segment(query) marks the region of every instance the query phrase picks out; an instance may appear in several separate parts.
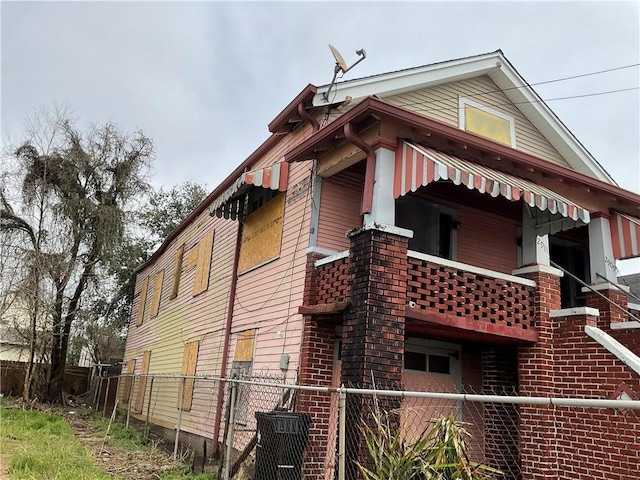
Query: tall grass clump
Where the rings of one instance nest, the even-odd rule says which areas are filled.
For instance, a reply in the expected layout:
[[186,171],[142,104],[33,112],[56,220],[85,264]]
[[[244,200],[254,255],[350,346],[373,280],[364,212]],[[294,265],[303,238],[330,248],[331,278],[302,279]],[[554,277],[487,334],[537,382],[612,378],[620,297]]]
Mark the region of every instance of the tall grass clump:
[[373,412],[373,427],[365,423],[362,427],[365,443],[373,463],[368,466],[357,463],[366,480],[486,480],[503,476],[500,471],[483,464],[471,460],[469,442],[471,435],[465,428],[463,423],[458,421],[453,414],[433,419],[430,428],[416,440],[408,438],[405,429],[399,426],[394,412],[384,414],[377,410]]

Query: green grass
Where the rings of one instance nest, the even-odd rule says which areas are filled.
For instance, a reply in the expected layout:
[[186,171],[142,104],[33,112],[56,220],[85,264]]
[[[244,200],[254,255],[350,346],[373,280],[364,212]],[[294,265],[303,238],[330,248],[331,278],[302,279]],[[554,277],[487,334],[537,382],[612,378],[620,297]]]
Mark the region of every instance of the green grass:
[[58,480],[106,480],[114,478],[105,473],[93,463],[93,459],[90,453],[75,437],[70,427],[59,415],[15,408],[10,408],[0,405],[0,435],[2,456],[8,460],[10,477],[13,480],[27,479]]
[[126,429],[124,424],[118,419],[109,425],[109,419],[99,415],[95,415],[91,420],[91,424],[99,433],[104,438],[105,436],[110,443],[129,452],[140,450],[147,450],[150,448],[145,438],[144,432],[139,431],[134,428]]

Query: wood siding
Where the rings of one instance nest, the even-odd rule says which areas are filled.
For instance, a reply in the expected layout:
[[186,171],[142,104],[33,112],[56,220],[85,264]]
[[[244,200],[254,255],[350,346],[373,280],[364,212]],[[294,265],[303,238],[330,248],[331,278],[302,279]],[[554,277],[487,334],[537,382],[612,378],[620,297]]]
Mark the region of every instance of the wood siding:
[[454,126],[459,127],[459,97],[464,97],[513,117],[515,122],[516,148],[558,164],[569,167],[569,165],[548,141],[528,120],[488,76],[474,78],[416,90],[383,98],[387,102]]
[[[138,272],[136,289],[124,360],[137,360],[136,369],[142,362],[143,352],[151,351],[150,374],[178,374],[182,372],[186,345],[198,342],[195,375],[220,376],[227,311],[238,225],[235,220],[212,218],[206,210],[180,233],[157,260]],[[310,215],[310,180],[312,163],[292,164],[289,179],[289,186],[285,202],[281,252],[278,258],[239,277],[235,302],[229,358],[233,358],[236,332],[256,328],[256,353],[254,371],[279,373],[280,356],[283,351],[290,355],[289,372],[294,372],[298,364],[302,317],[296,313],[302,298]],[[192,390],[190,410],[183,412],[181,430],[211,438],[213,433],[218,389],[216,381],[194,380]],[[152,384],[146,386],[145,396],[152,390],[152,400],[148,406],[146,396],[139,418],[167,428],[174,428],[177,420],[177,407],[181,386],[179,378],[156,378]],[[259,168],[281,160],[285,152],[311,134],[311,128],[306,126],[286,136],[252,168]],[[146,293],[155,276],[162,271],[171,273],[171,280],[161,282],[157,315],[151,318],[153,291]],[[133,395],[138,395],[140,384],[139,380],[133,388]],[[142,323],[138,324],[139,311]]]
[[362,225],[362,219],[360,212],[364,180],[364,175],[359,171],[352,169],[347,169],[333,176],[323,179],[319,214],[317,246],[339,252],[349,250],[349,240],[345,235],[347,231]]

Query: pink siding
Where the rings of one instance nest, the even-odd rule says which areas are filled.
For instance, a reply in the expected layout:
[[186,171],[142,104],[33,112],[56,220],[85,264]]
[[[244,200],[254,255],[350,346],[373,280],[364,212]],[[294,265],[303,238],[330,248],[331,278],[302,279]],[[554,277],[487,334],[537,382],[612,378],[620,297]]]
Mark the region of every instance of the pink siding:
[[[220,372],[228,301],[238,222],[232,220],[213,218],[205,210],[190,226],[186,227],[158,259],[138,274],[131,321],[124,360],[136,358],[136,371],[140,370],[143,351],[151,350],[150,374],[180,373],[184,348],[187,341],[200,340],[196,374],[201,375],[219,376]],[[310,197],[286,198],[281,254],[279,259],[239,277],[232,333],[250,328],[258,328],[256,351],[265,351],[254,359],[254,370],[279,373],[280,354],[284,351],[291,355],[290,372],[296,371],[300,346],[301,317],[295,313],[302,297],[306,256],[304,251],[308,242]],[[188,432],[211,437],[214,425],[217,384],[209,381],[196,381],[191,411],[183,412],[181,428]],[[179,383],[176,379],[156,379],[150,417],[156,423],[169,427],[177,421],[177,399]],[[196,268],[186,266],[187,253],[211,229],[215,230],[208,290],[194,297],[192,292]],[[251,168],[267,165],[281,160],[284,152],[311,134],[311,128],[305,126],[285,138]],[[177,298],[169,300],[176,252],[183,243],[185,247],[180,285]],[[155,273],[162,270],[164,275],[159,315],[150,317]],[[310,162],[291,165],[288,196],[296,184],[310,175]],[[141,284],[146,276],[150,277],[143,325],[135,326],[139,304]],[[147,406],[145,397],[144,417]],[[232,345],[230,359],[234,354]]]
[[458,218],[461,223],[461,228],[458,232],[457,261],[509,274],[517,268],[517,241],[516,230],[519,223],[512,219],[489,212],[476,209],[465,206],[458,206]]
[[360,210],[364,179],[364,174],[354,169],[347,169],[331,177],[323,179],[320,205],[317,246],[336,251],[349,250],[349,241],[344,234],[348,231],[362,225]]

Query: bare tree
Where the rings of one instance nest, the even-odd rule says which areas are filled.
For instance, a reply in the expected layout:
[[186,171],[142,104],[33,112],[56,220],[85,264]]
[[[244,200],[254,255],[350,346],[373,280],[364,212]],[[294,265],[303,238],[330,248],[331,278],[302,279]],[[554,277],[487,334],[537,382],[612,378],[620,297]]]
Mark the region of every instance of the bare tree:
[[[40,397],[52,401],[59,401],[61,397],[66,359],[72,327],[82,309],[82,303],[91,285],[99,285],[102,280],[96,273],[106,271],[127,238],[127,225],[133,201],[148,191],[146,176],[153,154],[151,141],[140,132],[125,134],[112,124],[93,125],[81,132],[63,111],[51,116],[40,116],[30,122],[27,140],[12,152],[11,160],[20,167],[20,200],[13,200],[3,193],[0,208],[0,231],[18,233],[28,240],[27,256],[33,261],[23,261],[22,270],[32,283],[29,288],[35,301],[30,307],[32,325],[36,325],[43,294],[51,292],[51,345],[49,354],[51,364],[47,392],[40,392]],[[38,332],[32,329],[33,339]]]

